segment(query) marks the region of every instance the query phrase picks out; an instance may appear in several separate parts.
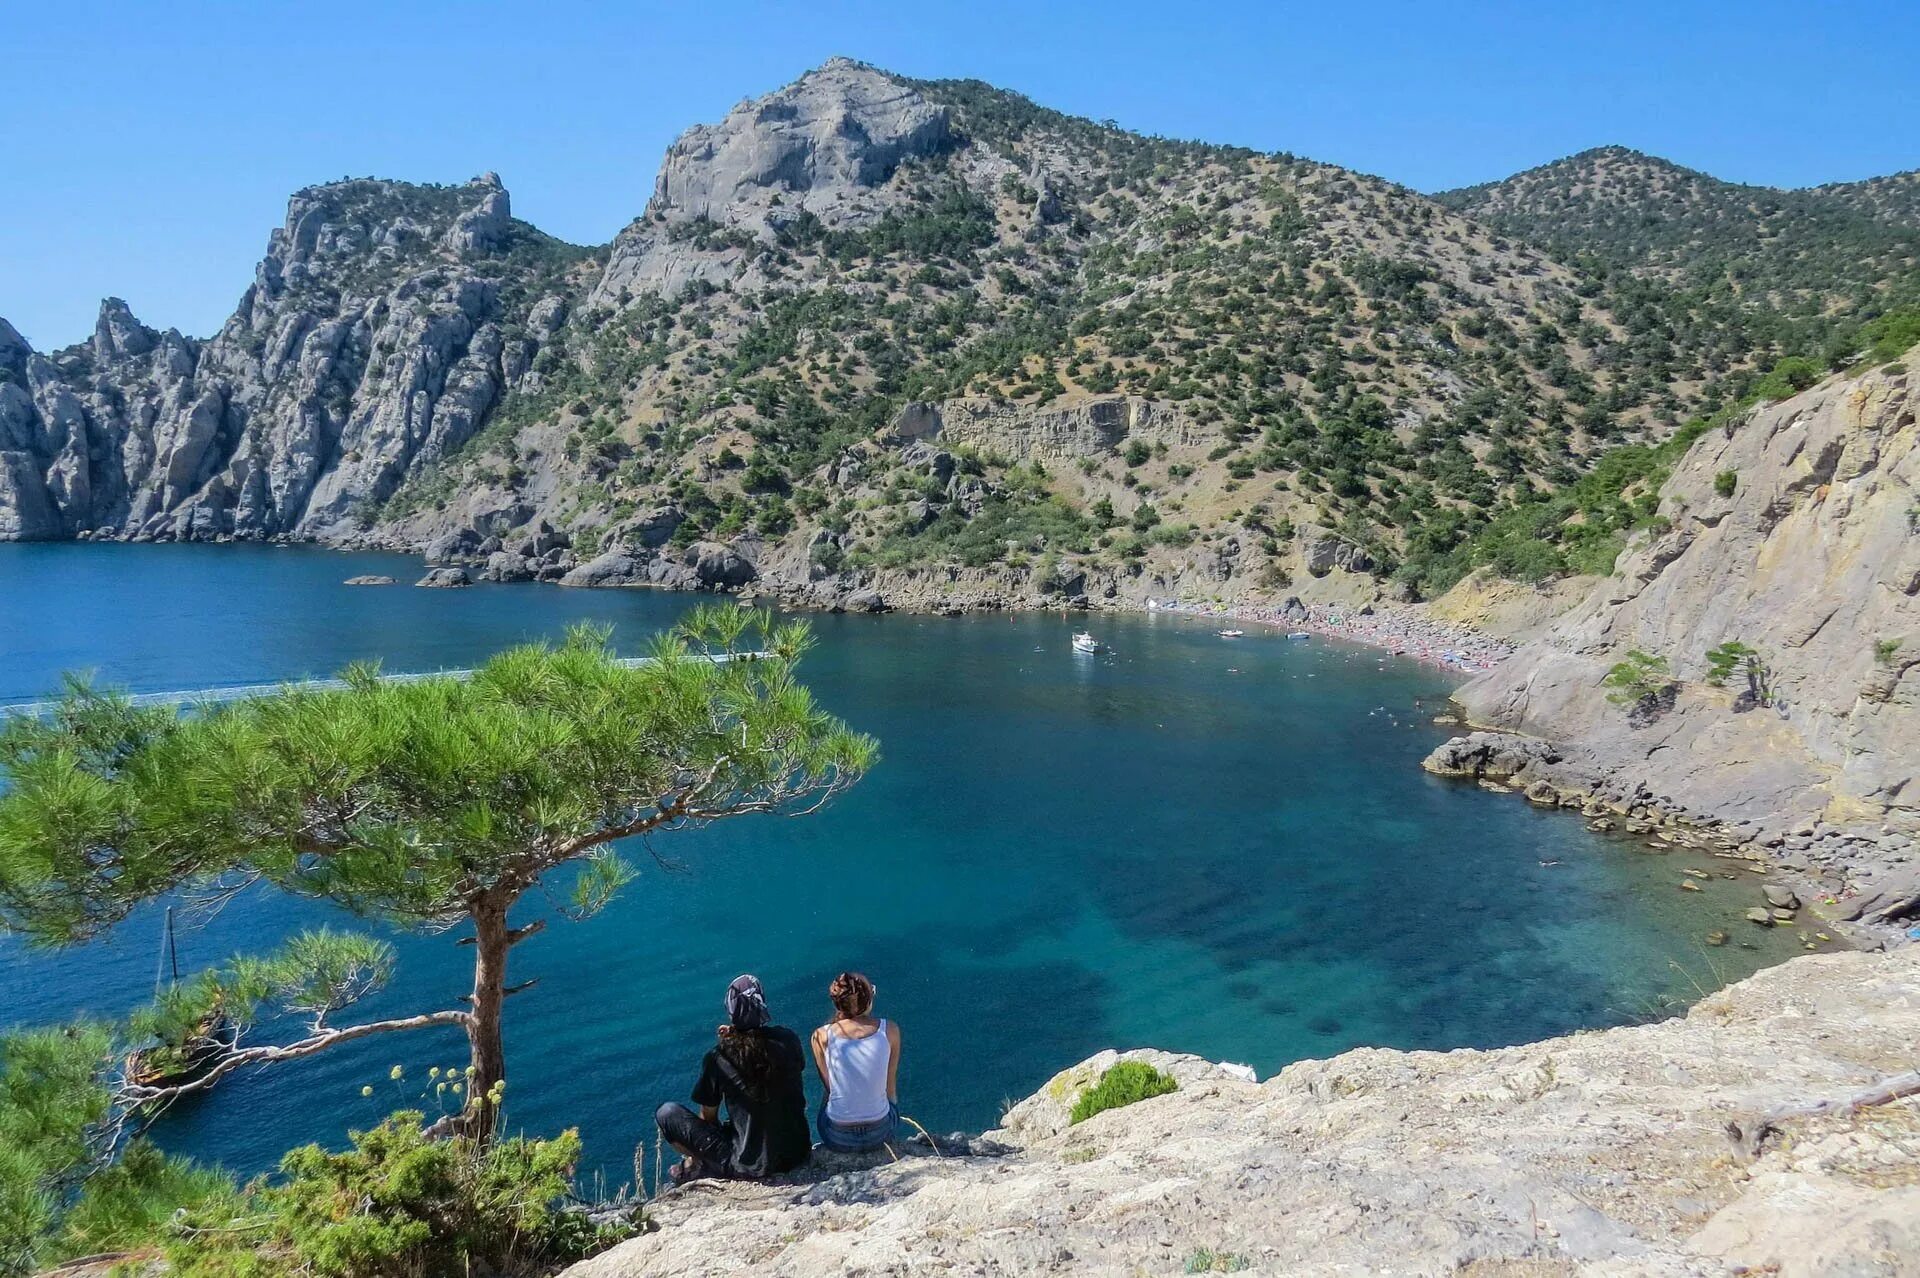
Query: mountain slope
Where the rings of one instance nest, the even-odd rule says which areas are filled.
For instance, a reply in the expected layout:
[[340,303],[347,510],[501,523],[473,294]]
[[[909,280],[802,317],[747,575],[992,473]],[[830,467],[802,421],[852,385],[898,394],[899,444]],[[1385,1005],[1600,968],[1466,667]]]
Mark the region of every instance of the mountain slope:
[[[1305,160],[1144,138],[1056,114],[976,82],[912,83],[841,61],[674,144],[647,213],[615,241],[606,273],[570,331],[576,374],[524,411],[539,426],[423,481],[388,510],[410,537],[443,528],[451,495],[484,501],[511,466],[597,451],[599,473],[577,508],[549,507],[556,523],[607,529],[596,545],[633,546],[633,518],[680,540],[807,537],[829,573],[1006,566],[1017,589],[1043,586],[1061,557],[1067,572],[1136,597],[1200,576],[1231,594],[1282,583],[1316,560],[1391,568],[1404,529],[1432,519],[1460,525],[1510,492],[1563,481],[1600,440],[1678,414],[1667,385],[1668,343],[1630,341],[1577,295],[1578,279],[1531,250],[1497,250],[1484,232],[1407,190]],[[934,429],[972,449],[960,462],[905,450]],[[865,138],[873,155],[830,154],[798,143],[821,136]],[[815,575],[804,559],[784,565],[786,580]],[[871,103],[901,126],[863,119]]]
[[[1294,157],[1150,138],[1062,115],[976,81],[913,81],[839,58],[674,143],[644,212],[603,251],[573,250],[512,219],[497,179],[449,189],[350,181],[297,194],[236,316],[208,342],[152,332],[110,302],[94,342],[43,357],[0,329],[0,537],[292,537],[429,549],[501,576],[766,587],[821,603],[894,596],[935,607],[1191,593],[1241,599],[1290,589],[1366,598],[1396,569],[1409,589],[1442,588],[1479,554],[1470,539],[1497,513],[1566,487],[1617,441],[1659,437],[1722,400],[1715,379],[1751,365],[1756,347],[1719,320],[1719,305],[1655,282],[1560,263],[1402,187]],[[1609,553],[1619,528],[1590,526],[1588,556]],[[1898,208],[1900,187],[1847,198]],[[1537,572],[1567,565],[1550,540]]]
[[1582,255],[1680,287],[1800,314],[1817,314],[1828,307],[1912,299],[1920,266],[1920,174],[1909,173],[1864,182],[1791,190],[1734,184],[1626,148],[1611,146],[1591,150],[1494,182],[1441,193],[1435,199],[1501,231],[1569,258]]

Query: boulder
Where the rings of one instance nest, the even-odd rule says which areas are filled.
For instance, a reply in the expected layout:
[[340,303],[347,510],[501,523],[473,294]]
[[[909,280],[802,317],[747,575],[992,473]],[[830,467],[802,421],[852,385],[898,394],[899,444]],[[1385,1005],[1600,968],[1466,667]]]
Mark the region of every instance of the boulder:
[[755,565],[731,547],[714,542],[700,542],[689,548],[684,559],[701,585],[714,589],[738,588],[755,580],[759,574]]
[[1094,1086],[1109,1068],[1123,1060],[1141,1061],[1174,1078],[1183,1090],[1204,1082],[1222,1082],[1244,1090],[1245,1097],[1257,1096],[1256,1086],[1245,1079],[1242,1066],[1223,1066],[1200,1057],[1154,1049],[1136,1049],[1122,1052],[1107,1049],[1054,1076],[1039,1091],[1012,1107],[1002,1116],[1000,1128],[987,1134],[987,1139],[1019,1146],[1027,1146],[1068,1130],[1072,1108],[1082,1093]]
[[1784,885],[1769,883],[1762,886],[1763,895],[1770,906],[1788,910],[1796,910],[1800,908],[1801,902],[1795,893]]
[[888,606],[879,592],[871,588],[864,588],[848,593],[843,606],[850,612],[879,613],[887,610]]
[[344,584],[351,586],[386,586],[396,584],[396,579],[390,576],[374,574],[364,574],[346,579]]
[[1343,538],[1331,535],[1323,535],[1310,542],[1305,553],[1305,566],[1311,575],[1321,577],[1336,569],[1355,572],[1368,572],[1374,567],[1374,562],[1369,552]]
[[422,552],[424,561],[429,565],[449,564],[476,556],[483,538],[472,529],[462,529],[437,536],[427,543]]
[[454,588],[473,585],[473,577],[466,567],[459,566],[443,566],[432,569],[415,583],[416,586],[434,588]]
[[519,582],[532,580],[535,574],[533,563],[521,555],[505,551],[497,551],[489,556],[482,576],[487,580],[499,582]]
[[676,505],[662,504],[639,514],[627,526],[629,539],[648,548],[657,548],[666,544],[684,521],[684,513]]
[[632,555],[624,550],[615,549],[606,552],[558,577],[559,585],[571,587],[601,587],[631,585],[644,580],[645,572],[643,564]]

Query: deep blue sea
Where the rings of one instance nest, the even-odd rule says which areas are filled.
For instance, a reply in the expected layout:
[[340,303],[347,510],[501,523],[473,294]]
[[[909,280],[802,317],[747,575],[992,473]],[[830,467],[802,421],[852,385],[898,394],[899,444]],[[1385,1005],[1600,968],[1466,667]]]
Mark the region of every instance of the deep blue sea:
[[[541,979],[508,1005],[509,1123],[534,1134],[577,1124],[593,1167],[619,1182],[658,1102],[685,1098],[734,974],[758,972],[779,1018],[804,1032],[826,1016],[826,982],[846,966],[874,976],[881,1012],[903,1025],[902,1109],[931,1129],[980,1129],[1058,1070],[1105,1046],[1156,1046],[1252,1064],[1264,1078],[1289,1062],[1367,1044],[1426,1049],[1497,1045],[1648,1017],[1788,954],[1792,939],[1740,924],[1751,884],[1677,891],[1684,865],[1721,866],[1693,854],[1656,854],[1588,832],[1579,820],[1421,773],[1449,676],[1371,650],[1256,631],[1229,643],[1200,622],[1153,616],[1092,619],[1112,651],[1089,660],[1068,649],[1077,620],[1050,616],[821,616],[805,675],[826,706],[882,741],[882,764],[832,809],[806,820],[745,817],[629,850],[643,874],[605,914],[582,924],[560,921],[515,952],[512,980]],[[527,585],[414,590],[415,559],[270,547],[0,545],[0,702],[32,698],[75,668],[136,691],[202,687],[325,674],[370,657],[397,671],[462,666],[587,618],[615,623],[615,645],[631,650],[697,600],[688,595]],[[448,1033],[387,1036],[232,1081],[163,1120],[161,1142],[253,1173],[304,1140],[330,1142],[417,1097],[427,1068],[464,1064],[464,1039]],[[0,1026],[125,1011],[151,992],[161,924],[152,909],[86,947],[42,953],[0,937]],[[189,964],[269,946],[292,927],[340,918],[322,906],[257,891],[179,938]],[[470,982],[470,953],[445,936],[400,936],[397,980],[364,1008],[374,1014],[449,1007]],[[1762,949],[1707,948],[1700,938],[1717,926]],[[378,571],[401,579],[394,588],[346,588],[342,579]]]

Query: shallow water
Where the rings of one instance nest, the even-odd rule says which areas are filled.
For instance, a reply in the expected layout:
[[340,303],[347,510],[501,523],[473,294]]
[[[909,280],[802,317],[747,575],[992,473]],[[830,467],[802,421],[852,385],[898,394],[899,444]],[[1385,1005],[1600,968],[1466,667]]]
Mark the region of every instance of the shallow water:
[[[560,922],[515,952],[512,979],[542,978],[508,1005],[509,1121],[533,1133],[578,1124],[594,1166],[618,1182],[656,1104],[685,1097],[731,976],[750,969],[765,979],[776,1015],[804,1030],[824,1018],[826,981],[844,966],[863,967],[880,986],[879,1011],[903,1024],[902,1110],[934,1130],[979,1129],[1057,1070],[1105,1046],[1153,1045],[1253,1064],[1264,1078],[1290,1061],[1366,1044],[1428,1048],[1495,1045],[1644,1018],[1792,952],[1798,941],[1741,923],[1754,876],[1678,891],[1683,866],[1728,867],[1701,854],[1652,854],[1587,831],[1579,820],[1421,773],[1418,760],[1446,734],[1428,721],[1449,687],[1446,674],[1360,648],[1257,631],[1228,643],[1202,623],[1161,616],[1093,618],[1111,652],[1089,660],[1068,651],[1075,618],[820,617],[805,675],[826,705],[882,741],[882,765],[833,809],[802,821],[751,817],[664,838],[630,852],[644,873],[609,911],[584,925]],[[496,585],[458,591],[343,587],[355,573],[419,574],[411,558],[258,547],[0,545],[0,703],[43,695],[71,667],[136,690],[206,687],[327,673],[369,657],[396,671],[470,665],[506,643],[560,634],[572,620],[605,619],[628,651],[697,600],[681,594]],[[302,1140],[330,1141],[421,1094],[387,1070],[464,1063],[461,1039],[451,1034],[390,1036],[233,1081],[164,1121],[163,1143],[254,1172]],[[151,910],[86,948],[42,954],[0,938],[0,1025],[125,1010],[151,990],[159,923]],[[372,1014],[447,1006],[469,983],[468,954],[448,937],[403,936],[395,985],[363,1007]],[[258,892],[180,939],[190,961],[267,946],[295,924],[333,918],[324,907]],[[1710,950],[1700,938],[1716,927],[1740,943]]]

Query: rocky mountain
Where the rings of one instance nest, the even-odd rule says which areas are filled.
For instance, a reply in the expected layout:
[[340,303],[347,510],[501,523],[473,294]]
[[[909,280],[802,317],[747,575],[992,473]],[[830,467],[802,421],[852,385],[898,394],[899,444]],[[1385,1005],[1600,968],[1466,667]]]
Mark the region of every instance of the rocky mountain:
[[1806,956],[1706,997],[1683,1018],[1491,1051],[1415,1052],[1369,1049],[1294,1064],[1260,1084],[1193,1057],[1129,1051],[1179,1079],[1179,1090],[1068,1125],[1069,1107],[1115,1052],[1066,1071],[1008,1111],[1001,1130],[939,1158],[924,1149],[859,1158],[817,1154],[813,1165],[775,1183],[701,1182],[650,1203],[651,1231],[565,1272],[572,1278],[661,1278],[712,1273],[718,1255],[738,1274],[1272,1274],[1450,1273],[1675,1275],[1907,1274],[1920,1243],[1920,1194],[1911,1147],[1920,1130],[1911,1102],[1885,1103],[1909,1073],[1920,1024],[1920,946],[1893,953]]
[[[1725,401],[1719,378],[1753,366],[1757,349],[1713,320],[1713,307],[1663,284],[1571,264],[1396,185],[1291,156],[1149,138],[1063,115],[975,81],[915,81],[839,58],[672,144],[646,210],[603,251],[573,250],[512,219],[497,180],[444,189],[360,180],[298,194],[235,318],[207,342],[151,332],[110,301],[94,341],[43,357],[6,331],[0,346],[0,537],[274,538],[425,548],[434,560],[496,577],[758,588],[825,605],[967,607],[1158,596],[1372,598],[1396,572],[1401,592],[1434,592],[1479,562],[1532,576],[1611,555],[1631,519],[1584,520],[1580,555],[1550,549],[1561,537],[1487,537],[1501,515],[1565,490],[1620,443],[1659,438]],[[1851,197],[1863,208],[1902,206],[1898,183]]]
[[1740,414],[1700,434],[1658,490],[1657,516],[1605,580],[1509,661],[1456,694],[1474,724],[1519,731],[1557,743],[1572,770],[1626,781],[1649,799],[1736,822],[1742,837],[1774,850],[1783,863],[1876,893],[1902,881],[1904,908],[1920,914],[1920,425],[1920,347],[1900,358]]
[[490,173],[461,187],[437,188],[371,180],[347,181],[296,193],[232,319],[204,342],[143,326],[117,298],[103,302],[92,341],[46,356],[33,352],[11,326],[0,320],[0,536],[22,539],[104,535],[189,539],[290,536],[332,540],[364,526],[367,513],[417,470],[465,444],[510,390],[539,381],[533,364],[567,312],[568,273],[588,257],[511,218],[508,193]]

